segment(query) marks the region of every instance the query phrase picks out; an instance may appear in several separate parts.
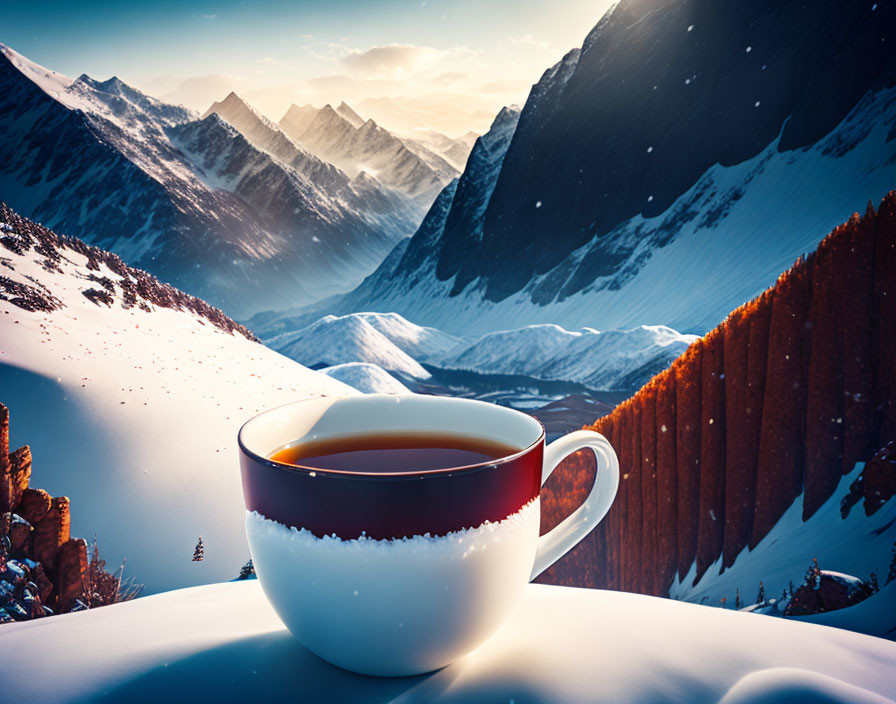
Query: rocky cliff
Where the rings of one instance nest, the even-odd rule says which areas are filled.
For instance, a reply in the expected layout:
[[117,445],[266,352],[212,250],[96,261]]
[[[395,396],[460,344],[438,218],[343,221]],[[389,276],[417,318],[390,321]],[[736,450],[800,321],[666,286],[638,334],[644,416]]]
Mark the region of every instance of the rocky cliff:
[[27,444],[9,454],[9,413],[6,405],[0,404],[0,623],[24,620],[88,607],[89,564],[86,541],[70,536],[70,506],[68,497],[51,497],[46,491],[29,487],[32,470],[32,454]]
[[[610,439],[619,456],[622,478],[616,502],[604,522],[568,558],[547,575],[548,580],[663,595],[675,578],[684,579],[696,561],[696,580],[720,557],[723,569],[731,565],[744,548],[754,548],[801,494],[803,522],[809,519],[833,494],[840,480],[860,462],[868,463],[844,503],[844,515],[861,499],[869,516],[896,491],[896,470],[888,444],[896,436],[896,194],[891,191],[876,213],[870,204],[864,217],[855,216],[829,234],[814,253],[796,262],[771,288],[736,310],[628,400],[590,426]],[[594,472],[588,457],[571,458],[545,497],[546,526],[552,525],[582,500]]]

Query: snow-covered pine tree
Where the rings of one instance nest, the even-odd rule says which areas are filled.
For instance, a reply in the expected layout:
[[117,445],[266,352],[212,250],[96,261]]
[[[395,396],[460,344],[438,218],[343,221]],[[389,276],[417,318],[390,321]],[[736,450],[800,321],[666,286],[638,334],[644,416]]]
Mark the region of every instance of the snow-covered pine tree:
[[742,601],[739,592],[739,588],[736,588],[736,594],[735,607],[738,611],[739,610],[743,607]]
[[877,593],[880,589],[876,570],[872,570],[869,579],[869,585],[872,593]]
[[756,602],[760,604],[766,602],[766,595],[764,586],[763,581],[760,581],[758,593],[757,597]]
[[201,534],[194,549],[194,552],[192,557],[192,561],[197,562],[204,560],[204,547],[203,542]]
[[250,558],[242,567],[237,578],[239,580],[254,579],[256,575],[254,567],[253,560]]

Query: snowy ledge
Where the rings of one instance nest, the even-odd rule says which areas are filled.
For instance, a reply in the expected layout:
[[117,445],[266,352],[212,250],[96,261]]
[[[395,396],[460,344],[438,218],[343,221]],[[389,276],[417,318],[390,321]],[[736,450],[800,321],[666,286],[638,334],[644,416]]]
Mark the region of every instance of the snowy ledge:
[[896,697],[896,643],[847,631],[632,594],[537,585],[527,587],[518,610],[498,633],[468,657],[437,673],[410,678],[384,679],[354,675],[335,668],[309,653],[283,628],[254,579],[169,592],[95,610],[0,627],[0,647],[5,659],[0,678],[4,701],[52,702],[129,701],[273,701],[288,697],[299,701],[400,701],[713,702],[781,701],[761,697],[784,692],[793,701],[884,703]]

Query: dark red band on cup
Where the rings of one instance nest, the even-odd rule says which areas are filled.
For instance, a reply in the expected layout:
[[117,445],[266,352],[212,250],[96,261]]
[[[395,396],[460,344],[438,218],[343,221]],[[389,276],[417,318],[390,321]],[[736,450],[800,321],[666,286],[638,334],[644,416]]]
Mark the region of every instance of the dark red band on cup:
[[294,467],[259,457],[240,445],[242,485],[247,509],[288,526],[308,530],[318,537],[334,534],[342,539],[354,539],[364,534],[375,539],[392,539],[427,534],[435,536],[502,520],[514,513],[540,494],[544,441],[543,436],[535,445],[512,457],[476,467],[408,475],[371,474],[345,474]]

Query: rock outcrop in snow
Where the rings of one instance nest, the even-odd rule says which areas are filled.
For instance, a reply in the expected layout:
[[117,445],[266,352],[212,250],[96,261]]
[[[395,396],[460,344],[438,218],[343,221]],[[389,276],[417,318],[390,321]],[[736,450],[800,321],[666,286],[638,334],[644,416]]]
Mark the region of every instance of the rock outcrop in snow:
[[[31,619],[88,608],[104,598],[114,601],[121,597],[119,578],[104,572],[103,566],[95,564],[90,568],[86,540],[70,537],[70,502],[66,496],[52,497],[44,490],[31,487],[32,455],[28,444],[9,454],[9,413],[7,407],[0,402],[0,624]],[[98,574],[110,588],[101,595],[102,586],[90,582]]]

